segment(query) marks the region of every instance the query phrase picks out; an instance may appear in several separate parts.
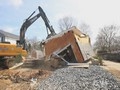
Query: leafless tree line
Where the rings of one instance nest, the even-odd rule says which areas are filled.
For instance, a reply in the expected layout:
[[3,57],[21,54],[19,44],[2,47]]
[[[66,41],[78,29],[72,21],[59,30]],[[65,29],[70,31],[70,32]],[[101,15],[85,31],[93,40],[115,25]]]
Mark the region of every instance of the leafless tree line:
[[67,30],[74,26],[78,27],[77,26],[79,27],[77,28],[79,28],[81,32],[90,36],[91,36],[91,32],[90,27],[89,25],[85,23],[80,23],[82,24],[78,25],[78,21],[74,18],[69,16],[65,16],[67,17],[63,17],[61,20],[60,18],[58,22],[59,28],[61,31]]
[[100,31],[97,36],[95,44],[94,43],[95,49],[97,49],[101,51],[106,51],[110,53],[112,52],[119,51],[120,49],[120,39],[119,30],[120,30],[119,26],[113,25],[108,25],[110,26],[106,26],[100,29]]
[[[113,52],[120,52],[120,26],[113,25],[109,25],[107,26],[103,26],[105,27],[101,28],[97,36],[96,41],[94,45],[95,49],[102,51],[106,51],[110,53]],[[73,26],[77,26],[77,23],[74,22],[77,22],[74,18],[70,17],[65,17],[59,20],[59,27],[61,31],[66,30],[67,30]],[[90,26],[85,23],[81,23],[83,24],[80,24],[78,28],[82,31],[80,32],[84,32],[82,33],[89,35],[90,37],[92,33],[90,29]]]

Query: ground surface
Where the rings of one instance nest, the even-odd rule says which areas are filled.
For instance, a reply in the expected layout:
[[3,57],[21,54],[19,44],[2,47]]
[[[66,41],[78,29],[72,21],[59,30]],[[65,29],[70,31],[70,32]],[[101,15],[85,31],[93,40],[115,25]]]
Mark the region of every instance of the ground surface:
[[54,71],[52,75],[47,79],[46,79],[40,83],[39,84],[37,88],[35,89],[40,90],[120,90],[120,85],[119,83],[113,75],[104,69],[100,68],[100,66],[94,65],[90,65],[88,69],[82,68],[78,68],[68,67],[56,70],[57,71]]
[[106,60],[103,60],[104,67],[103,65],[102,67],[107,70],[119,79],[117,80],[120,80],[120,63],[110,61]]
[[[34,88],[38,85],[35,83],[40,82],[49,77],[53,72],[54,71],[40,69],[39,67],[39,69],[21,68],[20,70],[20,68],[16,70],[1,70],[0,73],[0,90],[34,90]],[[103,63],[104,61],[104,66],[102,66],[103,68],[107,70],[115,76],[119,78],[117,79],[120,80],[120,63],[113,62],[104,60]]]

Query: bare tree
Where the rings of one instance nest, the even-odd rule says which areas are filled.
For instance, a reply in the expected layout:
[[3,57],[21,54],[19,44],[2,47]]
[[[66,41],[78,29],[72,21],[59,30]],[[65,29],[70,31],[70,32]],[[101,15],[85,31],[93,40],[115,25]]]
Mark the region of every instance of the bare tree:
[[106,44],[104,38],[101,34],[98,34],[96,41],[94,45],[94,48],[97,49],[101,50],[102,51],[106,51]]
[[85,23],[81,23],[79,27],[81,32],[82,32],[87,35],[91,36],[92,34],[91,30],[89,25]]
[[120,52],[120,36],[116,36],[114,42],[114,46],[113,44],[112,50],[115,51]]
[[77,26],[76,21],[74,18],[70,17],[65,17],[63,18],[58,21],[59,27],[61,31],[66,30],[67,30],[72,27],[75,26]]
[[100,49],[101,50],[105,50],[109,52],[110,52],[115,48],[113,48],[115,45],[116,37],[118,29],[118,26],[112,25],[108,26],[106,26],[101,29],[97,37],[97,39],[95,43],[96,48]]

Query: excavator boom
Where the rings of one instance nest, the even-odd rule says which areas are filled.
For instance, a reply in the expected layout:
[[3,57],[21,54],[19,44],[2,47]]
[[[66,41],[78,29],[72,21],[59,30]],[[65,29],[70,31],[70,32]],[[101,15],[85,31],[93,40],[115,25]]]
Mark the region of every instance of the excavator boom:
[[19,41],[17,41],[18,46],[19,45],[22,45],[24,50],[28,49],[27,48],[27,47],[25,39],[25,34],[27,30],[28,27],[32,24],[39,18],[41,17],[43,20],[47,29],[49,29],[50,33],[51,34],[48,34],[47,38],[48,38],[56,34],[53,28],[50,24],[48,19],[45,13],[41,7],[39,5],[38,10],[39,8],[39,13],[33,17],[32,17],[35,12],[35,11],[26,19],[22,26],[20,30],[20,37]]

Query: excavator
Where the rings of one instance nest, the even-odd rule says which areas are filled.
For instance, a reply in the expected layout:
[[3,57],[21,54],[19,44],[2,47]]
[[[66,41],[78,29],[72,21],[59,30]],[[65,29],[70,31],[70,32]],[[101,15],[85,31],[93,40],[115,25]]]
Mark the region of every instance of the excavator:
[[[16,57],[20,55],[26,57],[27,57],[27,48],[28,50],[27,45],[25,38],[25,34],[28,28],[29,27],[39,18],[41,17],[43,20],[45,24],[47,31],[48,35],[47,38],[50,38],[52,36],[56,35],[56,34],[52,26],[51,24],[50,26],[50,23],[45,13],[41,7],[39,5],[38,7],[39,13],[37,15],[33,16],[34,15],[36,11],[35,11],[25,20],[20,29],[20,35],[19,40],[16,41],[16,45],[12,44],[4,43],[6,42],[0,43],[0,68],[3,68],[4,69],[12,67],[15,63],[13,65],[14,60],[13,57]],[[11,65],[11,60],[12,60],[12,64]],[[11,57],[12,59],[10,59]]]

